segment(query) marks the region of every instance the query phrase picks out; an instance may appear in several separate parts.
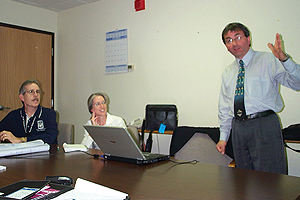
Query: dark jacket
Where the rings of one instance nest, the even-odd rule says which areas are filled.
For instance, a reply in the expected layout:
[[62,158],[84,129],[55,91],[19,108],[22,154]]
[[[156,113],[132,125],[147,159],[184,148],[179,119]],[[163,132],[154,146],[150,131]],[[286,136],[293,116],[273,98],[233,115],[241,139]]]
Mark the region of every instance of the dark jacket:
[[0,131],[6,130],[12,132],[15,137],[27,137],[27,141],[37,140],[38,139],[42,139],[45,143],[52,144],[57,144],[57,138],[58,132],[56,118],[56,112],[52,109],[43,107],[39,105],[35,113],[29,120],[26,127],[26,116],[25,112],[24,107],[11,111],[0,123]]

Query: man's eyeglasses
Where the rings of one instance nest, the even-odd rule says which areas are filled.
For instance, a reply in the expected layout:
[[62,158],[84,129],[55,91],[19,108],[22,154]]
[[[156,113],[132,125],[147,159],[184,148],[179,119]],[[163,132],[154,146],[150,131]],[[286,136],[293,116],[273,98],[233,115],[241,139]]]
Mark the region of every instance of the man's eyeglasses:
[[30,91],[25,91],[26,94],[26,92],[30,95],[34,95],[36,93],[38,95],[42,94],[42,91],[40,90],[35,90],[37,91],[33,90],[28,90]]
[[104,105],[107,103],[104,101],[100,102],[96,102],[94,105],[95,107],[99,106],[101,105],[99,104]]
[[236,42],[239,41],[244,37],[246,36],[238,36],[233,39],[234,38],[226,38],[226,44],[232,44],[234,39]]

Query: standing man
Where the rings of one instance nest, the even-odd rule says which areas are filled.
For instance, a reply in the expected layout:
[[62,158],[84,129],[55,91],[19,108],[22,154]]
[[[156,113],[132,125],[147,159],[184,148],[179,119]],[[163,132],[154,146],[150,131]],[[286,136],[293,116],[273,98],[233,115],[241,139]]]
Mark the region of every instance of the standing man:
[[222,39],[228,51],[235,56],[235,61],[226,68],[222,75],[222,82],[219,100],[219,112],[218,114],[220,126],[220,139],[216,147],[224,155],[230,132],[232,135],[233,150],[237,168],[251,169],[261,171],[286,174],[286,162],[281,127],[278,117],[276,113],[283,109],[283,103],[279,91],[279,85],[281,84],[294,90],[300,90],[300,79],[299,66],[284,67],[282,63],[287,62],[287,60],[282,60],[281,62],[270,53],[253,51],[251,48],[251,40],[250,33],[247,27],[240,23],[230,23],[224,29],[222,33]]
[[56,114],[54,110],[49,108],[45,108],[40,106],[41,90],[39,84],[36,80],[26,80],[21,86],[19,92],[19,97],[23,104],[23,107],[12,111],[0,122],[0,140],[9,142],[14,143],[20,143],[34,140],[41,139],[46,143],[51,144],[57,144],[57,136],[58,132],[56,118]]

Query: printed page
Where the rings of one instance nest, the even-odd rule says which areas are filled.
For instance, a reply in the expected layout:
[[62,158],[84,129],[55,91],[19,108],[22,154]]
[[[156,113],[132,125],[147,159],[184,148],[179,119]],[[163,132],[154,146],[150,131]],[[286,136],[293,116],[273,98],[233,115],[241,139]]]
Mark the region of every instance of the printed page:
[[85,153],[88,149],[85,145],[79,144],[70,144],[64,143],[63,146],[65,152],[80,151],[84,151]]
[[53,199],[58,200],[72,199],[81,200],[86,199],[93,200],[98,199],[117,200],[126,199],[128,198],[128,194],[109,188],[89,181],[79,178],[76,181],[76,182],[74,190],[72,190],[61,195]]

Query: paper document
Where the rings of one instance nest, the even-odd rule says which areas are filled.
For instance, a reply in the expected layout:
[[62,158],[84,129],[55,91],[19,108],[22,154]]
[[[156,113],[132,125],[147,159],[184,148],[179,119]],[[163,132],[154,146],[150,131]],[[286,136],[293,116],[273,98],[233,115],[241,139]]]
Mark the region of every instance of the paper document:
[[63,146],[65,152],[80,151],[84,151],[84,152],[88,151],[88,149],[85,145],[79,144],[70,144],[64,143]]
[[0,165],[0,173],[2,171],[6,171],[6,166],[4,166]]
[[78,178],[76,182],[74,190],[69,191],[53,199],[58,200],[72,199],[81,200],[85,199],[93,200],[97,199],[97,200],[101,199],[106,200],[118,200],[129,199],[127,194],[107,187],[88,181]]
[[45,143],[41,140],[36,140],[32,141],[23,143],[14,143],[16,144],[8,143],[0,143],[0,157],[16,155],[23,154],[38,152],[45,151],[49,151],[50,147],[49,145]]

